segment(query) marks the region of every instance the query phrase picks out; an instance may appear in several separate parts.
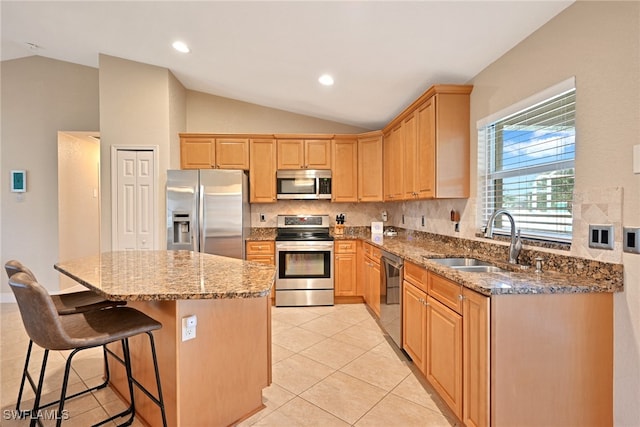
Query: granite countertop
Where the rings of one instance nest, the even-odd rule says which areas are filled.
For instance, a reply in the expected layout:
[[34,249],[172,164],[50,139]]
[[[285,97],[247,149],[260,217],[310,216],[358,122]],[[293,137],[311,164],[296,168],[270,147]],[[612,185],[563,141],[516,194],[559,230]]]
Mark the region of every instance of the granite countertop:
[[116,300],[137,301],[195,299],[250,298],[269,296],[275,277],[275,267],[243,260],[189,251],[161,251],[133,251],[109,252],[94,256],[57,263],[54,268],[107,298]]
[[[423,267],[484,295],[531,294],[606,293],[623,291],[623,269],[621,264],[604,263],[546,252],[539,252],[533,249],[525,249],[521,255],[523,267],[519,265],[511,265],[506,261],[508,244],[499,244],[436,236],[418,232],[408,233],[402,229],[395,237],[384,236],[381,241],[372,241],[370,230],[366,227],[355,227],[346,229],[344,235],[334,235],[335,240],[359,239],[399,256],[408,261]],[[430,259],[447,257],[469,257],[491,262],[506,271],[492,273],[464,272],[436,263]],[[274,240],[275,229],[253,229],[249,240]],[[531,265],[538,255],[544,258],[542,273],[536,273]]]
[[[597,266],[590,268],[592,261],[584,260],[585,265],[579,275],[547,270],[536,274],[534,268],[526,265],[512,265],[507,262],[505,257],[503,261],[484,252],[476,251],[442,242],[416,239],[412,236],[402,233],[394,237],[383,236],[382,241],[373,242],[370,235],[357,237],[384,250],[397,255],[410,262],[423,267],[470,289],[488,296],[493,295],[518,294],[551,294],[619,292],[623,290],[623,279],[621,265],[615,264],[608,264],[613,270],[605,278],[593,277],[598,275],[598,267],[607,268],[600,263],[594,262]],[[450,257],[470,257],[490,262],[506,271],[489,273],[459,271],[433,261],[434,258],[447,258]]]

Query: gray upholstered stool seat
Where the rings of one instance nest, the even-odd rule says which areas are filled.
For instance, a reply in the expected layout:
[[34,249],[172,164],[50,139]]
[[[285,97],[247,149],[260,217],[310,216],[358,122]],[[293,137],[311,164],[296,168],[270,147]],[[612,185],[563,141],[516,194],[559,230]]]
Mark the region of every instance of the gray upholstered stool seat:
[[[55,295],[50,296],[59,314],[64,315],[113,307],[127,304],[123,301],[116,301],[108,300],[96,293],[89,290]],[[16,412],[22,413],[20,406],[25,383],[28,380],[32,388],[35,390],[35,383],[29,373],[28,369],[33,343],[30,339],[28,347],[16,404]],[[10,260],[5,265],[5,269],[9,279],[16,273],[22,272],[28,275],[35,281],[37,280],[31,270],[19,261],[15,260]],[[103,383],[77,393],[70,398],[106,387],[109,380],[109,372],[107,368],[105,380]],[[104,350],[105,366],[107,362],[107,354]]]
[[[101,310],[94,310],[60,316],[48,292],[27,273],[17,273],[10,278],[9,284],[16,298],[25,328],[31,340],[45,350],[33,408],[31,426],[40,421],[38,417],[44,407],[58,403],[57,426],[61,425],[68,381],[72,359],[78,351],[120,341],[122,345],[124,361],[104,347],[104,349],[125,365],[127,375],[131,406],[124,411],[96,425],[101,425],[122,416],[131,415],[124,425],[130,424],[135,414],[135,406],[133,390],[134,383],[161,408],[163,423],[166,427],[166,418],[153,336],[151,332],[162,327],[160,323],[141,312],[127,307],[117,307]],[[153,395],[134,379],[131,372],[131,367],[128,338],[144,333],[148,334],[155,371],[157,390],[157,397]],[[67,359],[60,398],[57,402],[45,405],[40,404],[47,359],[50,350],[72,350]]]

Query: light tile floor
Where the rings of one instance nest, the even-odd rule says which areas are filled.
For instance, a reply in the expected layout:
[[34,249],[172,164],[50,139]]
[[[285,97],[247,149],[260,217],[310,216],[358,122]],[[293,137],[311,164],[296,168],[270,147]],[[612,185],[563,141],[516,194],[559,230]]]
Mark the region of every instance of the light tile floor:
[[[456,426],[456,420],[427,384],[417,375],[411,362],[392,345],[363,304],[323,307],[285,308],[275,306],[272,311],[273,369],[273,384],[262,392],[265,408],[240,424],[239,427],[256,426]],[[16,420],[12,417],[28,340],[16,304],[0,304],[0,409],[0,426],[27,426],[28,420]],[[73,400],[66,405],[70,418],[62,424],[68,426],[88,426],[124,409],[124,405],[111,389],[107,388]],[[101,350],[97,349],[80,352],[74,359],[70,385],[71,392],[100,383],[103,363]],[[67,352],[51,352],[45,384],[48,401],[57,398]],[[31,371],[36,372],[41,360],[42,350],[34,346]],[[31,390],[27,387],[21,408],[29,408],[33,398]],[[134,426],[143,425],[136,420]],[[47,426],[55,423],[45,422]]]

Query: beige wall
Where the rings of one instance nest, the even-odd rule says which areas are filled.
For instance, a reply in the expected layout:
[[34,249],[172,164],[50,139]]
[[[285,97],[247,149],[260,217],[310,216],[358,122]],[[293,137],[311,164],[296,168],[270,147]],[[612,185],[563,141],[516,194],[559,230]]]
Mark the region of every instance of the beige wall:
[[[34,56],[21,59],[4,61],[0,64],[2,81],[1,96],[1,163],[2,179],[0,187],[2,211],[1,217],[0,260],[3,264],[10,259],[19,259],[31,268],[42,283],[50,290],[58,290],[58,275],[52,267],[58,260],[58,199],[57,162],[58,131],[96,131],[99,127],[98,98],[98,73],[96,69]],[[24,168],[27,172],[27,191],[22,199],[9,191],[8,170]],[[1,280],[1,293],[11,293],[5,280]]]
[[165,210],[164,191],[166,183],[166,171],[170,165],[170,153],[175,152],[176,136],[171,135],[181,131],[183,110],[179,104],[185,98],[180,92],[185,91],[167,69],[100,54],[99,60],[101,159],[101,247],[104,252],[112,248],[112,225],[111,152],[113,146],[158,146],[158,178],[156,182],[158,218],[156,224],[156,248],[163,248],[165,244],[166,223],[163,219]]
[[[471,95],[471,181],[472,196],[467,200],[453,200],[386,203],[390,224],[400,226],[403,213],[406,228],[473,239],[481,227],[476,222],[477,166],[477,121],[568,78],[575,75],[577,92],[576,121],[576,183],[574,203],[574,233],[571,255],[624,264],[625,291],[615,295],[614,382],[615,426],[640,426],[640,290],[640,255],[622,253],[622,226],[640,226],[640,175],[632,173],[632,147],[640,143],[640,2],[602,2],[578,1],[469,81],[475,86]],[[588,249],[588,223],[610,223],[616,226],[614,251]],[[451,208],[462,212],[461,232],[457,233],[448,218]],[[427,219],[424,227],[420,221],[422,214]]]
[[[99,187],[100,144],[98,139],[92,138],[99,133],[73,132],[59,132],[58,143],[58,202],[59,224],[58,228],[59,248],[59,260],[65,260],[100,254],[100,216]],[[66,276],[60,274],[60,289],[78,286],[77,282]]]
[[366,129],[279,110],[226,98],[193,91],[187,91],[187,132],[199,133],[204,132],[253,133],[344,133],[348,134],[366,132]]
[[[620,223],[631,226],[640,226],[640,175],[632,173],[632,147],[640,142],[640,2],[600,2],[578,1],[475,77],[471,105],[472,130],[476,121],[517,101],[572,76],[576,77],[576,202],[574,209],[578,224],[574,231],[573,253],[590,258],[606,259],[606,251],[588,250],[584,224],[593,221],[617,222],[615,262],[623,262],[625,271],[625,292],[615,295],[615,424],[619,426],[640,426],[640,288],[640,255],[623,254],[619,250],[621,243]],[[472,131],[472,148],[476,147],[476,132]],[[477,157],[473,149],[472,160]]]

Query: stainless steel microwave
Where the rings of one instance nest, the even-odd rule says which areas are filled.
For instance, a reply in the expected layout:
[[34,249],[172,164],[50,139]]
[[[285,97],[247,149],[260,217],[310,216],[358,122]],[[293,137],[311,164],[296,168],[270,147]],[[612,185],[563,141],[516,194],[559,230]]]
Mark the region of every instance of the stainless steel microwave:
[[318,199],[331,200],[331,170],[278,170],[276,174],[277,188],[277,199]]

